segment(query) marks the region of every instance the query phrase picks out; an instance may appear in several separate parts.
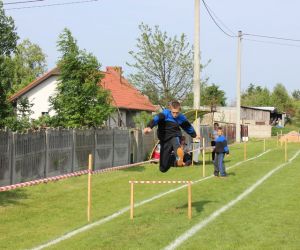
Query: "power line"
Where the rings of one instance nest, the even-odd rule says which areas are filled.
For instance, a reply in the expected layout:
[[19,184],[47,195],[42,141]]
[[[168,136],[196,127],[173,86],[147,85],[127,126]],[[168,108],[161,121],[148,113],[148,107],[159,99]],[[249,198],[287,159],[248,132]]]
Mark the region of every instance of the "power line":
[[213,15],[226,29],[234,36],[235,36],[235,33],[221,20],[214,12],[208,5],[209,4],[205,3],[206,6]]
[[70,5],[79,4],[93,2],[100,1],[98,0],[87,0],[83,1],[78,1],[68,2],[52,4],[39,5],[31,6],[17,7],[4,9],[7,10],[18,10],[23,9],[40,8],[53,6],[57,6]]
[[[213,21],[218,28],[226,35],[233,38],[234,37],[238,37],[234,35],[232,35],[230,34],[225,31],[221,27],[217,22],[211,13],[211,12],[208,6],[204,0],[202,0],[203,3],[206,10]],[[224,23],[223,25],[225,26]]]
[[29,1],[25,1],[13,2],[3,3],[3,5],[7,5],[22,4],[31,3],[38,2],[47,1],[45,0],[27,0]]
[[291,44],[281,43],[267,41],[257,40],[244,38],[243,40],[255,42],[267,44],[271,44],[284,46],[293,47],[299,47],[300,49],[300,46],[298,45]]
[[289,38],[279,37],[270,36],[262,35],[252,34],[246,33],[242,35],[249,36],[259,37],[272,39],[283,40],[287,41],[300,42],[300,40],[298,39]]

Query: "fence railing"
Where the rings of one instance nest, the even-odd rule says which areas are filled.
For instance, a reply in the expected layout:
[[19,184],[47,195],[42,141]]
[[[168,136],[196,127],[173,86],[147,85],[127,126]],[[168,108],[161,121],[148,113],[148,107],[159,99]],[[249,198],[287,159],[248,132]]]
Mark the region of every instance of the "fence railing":
[[[0,186],[8,185],[74,172],[80,170],[85,169],[88,164],[88,155],[92,153],[94,161],[92,169],[96,170],[129,164],[143,161],[148,157],[157,139],[155,130],[147,135],[143,134],[142,131],[137,129],[106,128],[104,129],[52,129],[42,130],[25,133],[15,133],[8,131],[0,131]],[[200,128],[202,136],[206,138],[206,144],[210,146],[210,139],[211,127],[204,126]],[[229,132],[227,136],[232,134]],[[232,131],[230,129],[225,131]]]
[[92,154],[94,159],[93,168],[95,170],[128,164],[144,160],[147,156],[154,144],[156,139],[155,132],[145,135],[139,130],[134,130],[114,128],[115,129],[51,129],[35,131],[22,134],[5,131],[0,131],[0,186],[8,185],[48,177],[74,172],[80,170],[85,169],[88,164],[88,155]]

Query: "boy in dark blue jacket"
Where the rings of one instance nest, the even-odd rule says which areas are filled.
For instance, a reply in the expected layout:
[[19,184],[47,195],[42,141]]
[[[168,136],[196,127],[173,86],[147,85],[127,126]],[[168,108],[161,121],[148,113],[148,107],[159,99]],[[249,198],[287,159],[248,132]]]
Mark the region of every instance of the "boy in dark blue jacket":
[[221,177],[226,177],[227,174],[226,174],[224,162],[223,163],[225,154],[228,154],[229,156],[229,149],[227,144],[227,140],[225,136],[224,137],[222,129],[220,126],[217,131],[218,136],[215,141],[215,154],[216,152],[214,163],[214,174],[215,176],[219,176],[219,172]]
[[184,115],[180,113],[181,107],[180,103],[177,101],[172,101],[169,106],[169,109],[165,109],[157,115],[149,122],[144,130],[144,134],[151,132],[154,126],[158,126],[158,138],[160,141],[160,172],[167,172],[172,165],[174,165],[172,157],[172,152],[174,152],[176,158],[176,162],[177,166],[184,166],[183,160],[184,154],[183,150],[180,146],[180,143],[182,135],[180,127],[189,134],[192,138],[200,138],[196,134],[195,130],[187,119]]

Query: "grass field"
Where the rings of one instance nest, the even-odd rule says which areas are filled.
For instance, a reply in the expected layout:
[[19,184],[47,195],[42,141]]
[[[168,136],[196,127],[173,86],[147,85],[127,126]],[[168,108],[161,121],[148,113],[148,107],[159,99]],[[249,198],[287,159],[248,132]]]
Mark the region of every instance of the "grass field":
[[[202,179],[202,165],[183,168],[173,168],[165,174],[159,173],[156,163],[123,170],[92,176],[92,223],[102,220],[115,213],[115,217],[63,241],[48,247],[48,249],[163,249],[189,229],[207,218],[213,213],[233,200],[265,175],[284,162],[284,149],[276,146],[275,140],[268,140],[266,144],[268,152],[254,159],[243,162],[243,144],[238,144],[230,146],[231,154],[224,160],[229,175],[226,179],[210,178]],[[248,195],[210,222],[202,229],[181,244],[177,249],[300,249],[300,184],[300,155],[290,163],[280,169]],[[87,225],[86,213],[87,199],[87,175],[53,183],[43,184],[7,192],[0,193],[0,249],[30,249],[41,245]],[[129,209],[130,187],[128,181],[133,180],[189,180],[196,181],[192,187],[192,208],[193,216],[191,220],[187,220],[187,188],[179,184],[157,185],[136,185],[135,194],[136,204],[172,190],[168,193],[136,207],[134,220],[129,220]],[[248,158],[257,156],[263,152],[263,142],[258,140],[247,143]],[[289,160],[300,148],[300,144],[288,144]],[[206,166],[207,177],[213,173],[213,167],[209,161]]]

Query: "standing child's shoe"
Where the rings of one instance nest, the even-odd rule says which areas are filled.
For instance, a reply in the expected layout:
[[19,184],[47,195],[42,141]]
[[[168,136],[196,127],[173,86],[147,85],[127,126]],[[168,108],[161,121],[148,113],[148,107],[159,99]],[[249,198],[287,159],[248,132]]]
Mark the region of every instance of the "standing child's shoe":
[[182,148],[180,146],[177,150],[177,158],[178,156],[177,161],[177,166],[181,166],[180,167],[184,166],[183,157],[184,159],[184,152]]

